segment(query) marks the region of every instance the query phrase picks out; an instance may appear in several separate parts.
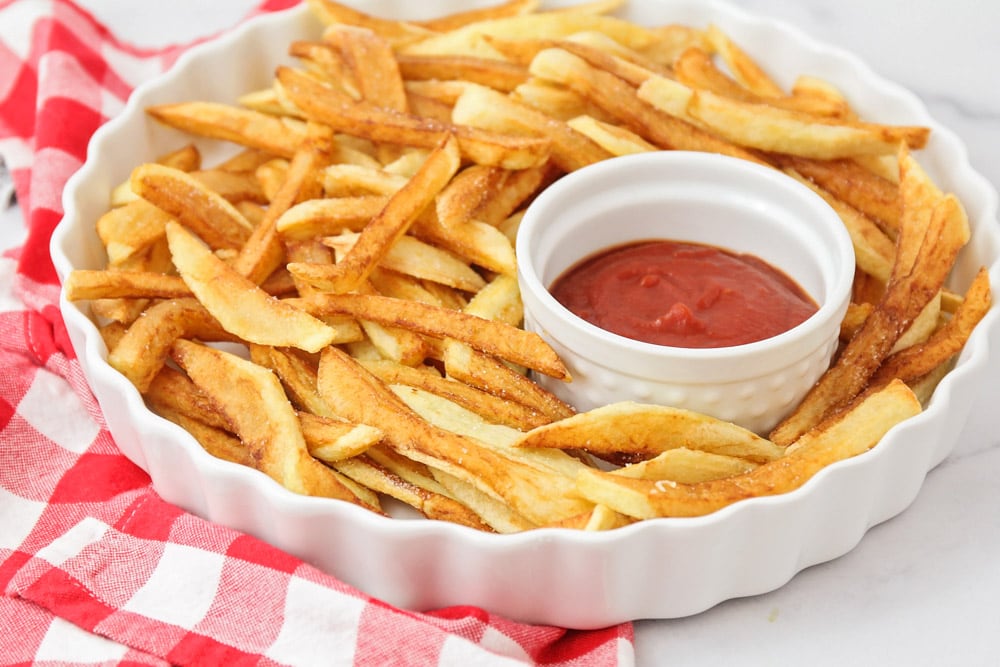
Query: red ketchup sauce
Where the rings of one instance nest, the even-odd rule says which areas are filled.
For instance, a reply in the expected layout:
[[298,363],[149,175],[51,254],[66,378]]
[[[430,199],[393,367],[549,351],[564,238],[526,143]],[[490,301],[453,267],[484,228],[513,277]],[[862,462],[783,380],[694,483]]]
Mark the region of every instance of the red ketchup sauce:
[[552,295],[574,314],[603,329],[636,340],[673,347],[700,348],[726,347],[750,343],[775,336],[798,325],[817,311],[817,305],[801,287],[779,270],[753,255],[737,254],[713,246],[657,239],[614,247],[586,258],[559,276],[550,288]]

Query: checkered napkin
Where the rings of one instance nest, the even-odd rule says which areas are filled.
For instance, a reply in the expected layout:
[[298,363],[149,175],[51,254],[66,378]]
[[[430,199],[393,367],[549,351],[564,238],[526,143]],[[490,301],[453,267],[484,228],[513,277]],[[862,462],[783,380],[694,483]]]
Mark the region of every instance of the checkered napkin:
[[[0,0],[0,154],[10,171],[27,224],[27,241],[0,256],[0,588],[0,664],[361,664],[552,664],[556,665],[627,664],[634,660],[631,625],[586,632],[519,624],[470,606],[419,614],[393,608],[256,539],[195,517],[158,498],[147,475],[118,452],[71,348],[57,308],[58,282],[48,255],[48,238],[62,214],[60,195],[67,178],[81,165],[90,135],[121,107],[133,86],[168,67],[183,47],[146,52],[129,47],[69,0]],[[295,0],[268,0],[251,13],[280,10]]]

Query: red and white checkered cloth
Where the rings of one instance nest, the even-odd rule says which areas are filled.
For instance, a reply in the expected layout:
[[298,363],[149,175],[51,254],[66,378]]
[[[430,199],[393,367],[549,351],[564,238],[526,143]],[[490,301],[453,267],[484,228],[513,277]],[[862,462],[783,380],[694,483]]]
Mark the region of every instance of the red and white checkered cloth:
[[[128,46],[69,0],[0,0],[0,153],[12,174],[29,233],[23,246],[0,256],[0,588],[0,664],[325,664],[497,664],[608,665],[634,662],[632,625],[585,632],[519,624],[470,606],[420,614],[393,608],[256,539],[201,519],[164,502],[151,488],[149,476],[119,454],[68,341],[57,307],[58,284],[48,253],[49,236],[62,214],[60,195],[67,178],[81,165],[90,135],[121,108],[132,87],[167,67],[184,47],[144,52]],[[266,0],[250,13],[280,10],[296,0]]]

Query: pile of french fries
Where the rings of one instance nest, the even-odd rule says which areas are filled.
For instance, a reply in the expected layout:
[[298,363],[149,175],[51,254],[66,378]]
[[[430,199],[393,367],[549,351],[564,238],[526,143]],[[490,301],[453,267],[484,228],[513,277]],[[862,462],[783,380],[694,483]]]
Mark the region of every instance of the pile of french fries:
[[[828,464],[868,450],[895,424],[917,414],[992,301],[985,269],[959,294],[945,287],[957,255],[970,236],[968,222],[957,198],[938,189],[910,153],[927,143],[928,128],[876,124],[858,118],[834,85],[804,75],[786,92],[719,27],[641,26],[614,17],[622,1],[601,0],[555,11],[521,0],[416,23],[372,16],[328,0],[309,0],[309,8],[325,27],[322,39],[290,44],[296,65],[278,67],[272,85],[228,104],[188,100],[147,109],[160,123],[231,147],[228,158],[206,167],[194,142],[134,170],[95,225],[109,257],[105,270],[75,270],[64,285],[69,300],[87,300],[108,346],[108,362],[136,386],[152,411],[184,427],[211,454],[261,471],[295,493],[336,498],[386,515],[398,501],[426,516],[499,533],[554,525],[600,531],[655,517],[703,515],[745,498],[790,492]],[[538,335],[524,331],[513,244],[521,214],[536,194],[565,173],[619,154],[675,149],[722,153],[768,165],[813,188],[840,214],[856,246],[857,268],[852,304],[842,326],[842,349],[808,397],[767,436],[675,407],[621,402],[581,414],[530,380],[536,372],[571,382],[567,368]]]

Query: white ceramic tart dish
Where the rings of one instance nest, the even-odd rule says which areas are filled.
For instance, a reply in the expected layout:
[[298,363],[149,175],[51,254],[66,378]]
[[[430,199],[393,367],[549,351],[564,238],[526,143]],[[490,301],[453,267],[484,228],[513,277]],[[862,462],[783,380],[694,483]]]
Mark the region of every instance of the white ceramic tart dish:
[[[950,453],[986,376],[989,331],[1000,325],[996,308],[985,317],[923,413],[897,426],[870,452],[828,467],[794,493],[743,501],[703,518],[650,520],[605,533],[544,529],[509,535],[489,534],[439,521],[386,518],[343,502],[294,495],[259,472],[211,457],[185,431],[151,413],[134,387],[106,363],[106,349],[84,303],[63,302],[62,309],[72,342],[121,452],[149,473],[161,497],[207,519],[250,533],[315,565],[363,591],[398,606],[417,610],[472,604],[521,621],[588,629],[634,619],[680,617],[695,614],[727,599],[764,593],[778,588],[806,567],[839,557],[853,548],[871,527],[900,513],[916,496],[927,473]],[[74,268],[102,268],[106,259],[94,223],[108,206],[110,192],[138,165],[178,147],[188,139],[149,120],[143,110],[151,104],[191,100],[234,101],[241,94],[268,85],[291,40],[318,36],[320,28],[304,6],[256,20],[183,56],[170,72],[136,91],[123,112],[100,129],[90,144],[87,162],[64,190],[65,217],[52,238],[52,257],[62,279]],[[888,123],[929,125],[933,131],[929,145],[916,156],[942,189],[956,192],[968,212],[974,233],[953,274],[955,285],[966,286],[979,266],[989,266],[994,291],[1000,283],[1000,246],[996,191],[970,166],[964,147],[952,133],[936,124],[915,96],[884,80],[851,55],[817,43],[792,28],[705,0],[632,0],[621,15],[643,24],[719,25],[786,87],[801,73],[833,81],[864,118]],[[468,8],[480,2],[371,0],[355,4],[376,15],[419,18]]]

